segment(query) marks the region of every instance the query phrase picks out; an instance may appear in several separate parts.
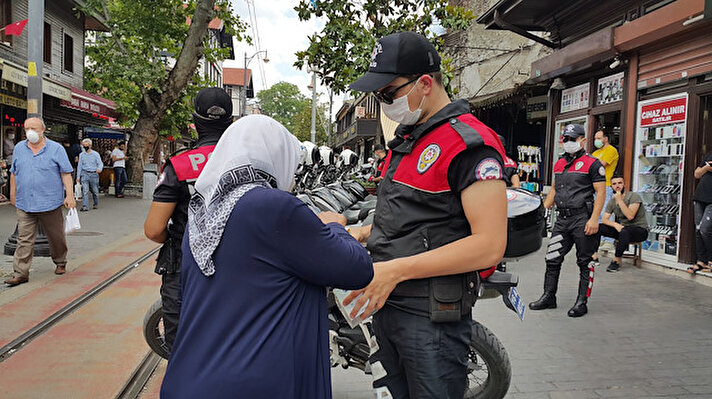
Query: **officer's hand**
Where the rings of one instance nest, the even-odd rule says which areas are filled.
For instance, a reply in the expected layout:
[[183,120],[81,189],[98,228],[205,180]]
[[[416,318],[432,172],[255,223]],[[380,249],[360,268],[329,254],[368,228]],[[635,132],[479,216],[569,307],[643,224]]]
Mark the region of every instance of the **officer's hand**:
[[332,223],[337,223],[343,226],[347,225],[346,224],[346,219],[343,215],[329,211],[325,211],[318,214],[318,218],[325,224]]
[[361,314],[367,316],[383,307],[388,297],[400,281],[401,273],[398,272],[400,259],[395,259],[390,261],[374,263],[373,267],[374,271],[374,276],[370,284],[365,288],[361,290],[351,292],[344,300],[344,305],[348,305],[357,297],[363,293],[363,294],[356,302],[350,317],[358,317],[358,312],[368,300],[368,305]]
[[585,234],[588,235],[593,235],[597,233],[599,228],[599,224],[597,219],[590,219],[586,222],[585,227]]

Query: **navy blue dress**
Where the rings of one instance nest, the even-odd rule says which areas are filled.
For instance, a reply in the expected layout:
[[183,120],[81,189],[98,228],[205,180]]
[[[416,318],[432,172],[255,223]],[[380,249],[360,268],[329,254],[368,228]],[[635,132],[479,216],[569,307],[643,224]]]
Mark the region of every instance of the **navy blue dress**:
[[288,193],[275,189],[256,188],[245,194],[236,204],[228,221],[220,244],[213,255],[216,273],[208,278],[202,274],[189,249],[187,230],[183,242],[181,311],[177,336],[161,389],[161,397],[165,399],[183,398],[310,399],[331,398],[326,286],[354,289],[364,288],[373,277],[372,262],[365,249],[338,224],[325,225],[300,201]]

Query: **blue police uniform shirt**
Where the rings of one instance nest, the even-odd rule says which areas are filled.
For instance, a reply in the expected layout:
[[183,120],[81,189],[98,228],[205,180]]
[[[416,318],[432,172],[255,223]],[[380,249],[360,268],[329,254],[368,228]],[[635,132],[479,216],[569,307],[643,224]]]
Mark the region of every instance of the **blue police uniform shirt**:
[[16,207],[26,212],[44,212],[53,210],[63,205],[65,196],[61,173],[71,173],[73,169],[70,163],[65,150],[60,144],[49,139],[45,138],[45,146],[35,155],[29,147],[26,140],[19,142],[15,147],[10,172],[15,175],[16,187]]
[[84,174],[88,172],[95,173],[99,170],[103,170],[103,163],[100,156],[97,151],[92,150],[91,153],[83,152],[79,154],[79,159],[77,167],[77,177],[80,178]]

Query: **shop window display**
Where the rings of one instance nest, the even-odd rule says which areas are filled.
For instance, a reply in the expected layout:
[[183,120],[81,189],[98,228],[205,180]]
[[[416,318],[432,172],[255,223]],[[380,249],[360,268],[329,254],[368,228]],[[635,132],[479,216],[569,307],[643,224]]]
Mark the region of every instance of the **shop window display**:
[[650,227],[649,237],[642,245],[644,250],[675,256],[677,255],[680,216],[682,174],[685,136],[684,137],[684,123],[661,126],[640,128],[639,132],[641,153],[639,159],[640,164],[637,190],[643,199],[647,214]]

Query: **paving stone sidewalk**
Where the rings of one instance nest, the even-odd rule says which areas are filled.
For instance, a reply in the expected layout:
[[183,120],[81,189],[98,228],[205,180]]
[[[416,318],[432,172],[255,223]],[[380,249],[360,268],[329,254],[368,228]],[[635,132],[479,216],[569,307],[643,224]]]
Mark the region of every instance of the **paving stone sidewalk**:
[[[80,222],[83,228],[67,236],[68,252],[68,270],[77,266],[77,262],[81,262],[96,253],[97,249],[114,243],[132,234],[143,231],[143,224],[149,208],[152,201],[127,197],[121,199],[102,194],[99,198],[99,209],[79,213]],[[2,249],[15,228],[17,219],[15,208],[9,204],[1,204],[0,209],[0,280],[12,275],[12,256],[3,255]],[[31,283],[39,280],[46,281],[55,278],[54,267],[50,257],[34,257],[30,273]],[[0,282],[0,294],[10,288]]]
[[[563,268],[558,297],[558,309],[535,312],[528,309],[522,322],[498,300],[484,300],[476,303],[474,317],[493,331],[507,348],[513,369],[512,383],[507,398],[515,399],[602,398],[712,398],[712,288],[694,281],[685,274],[671,275],[656,270],[638,269],[626,263],[618,273],[608,273],[604,271],[610,259],[604,255],[596,273],[588,315],[578,319],[568,318],[566,312],[575,302],[578,272],[573,254],[569,254]],[[519,292],[527,302],[538,299],[542,292],[544,265],[544,250],[519,262],[509,264],[508,271],[520,275]],[[371,378],[356,370],[332,369],[334,399],[359,399],[374,398],[370,387]],[[697,275],[696,280],[709,278]]]

